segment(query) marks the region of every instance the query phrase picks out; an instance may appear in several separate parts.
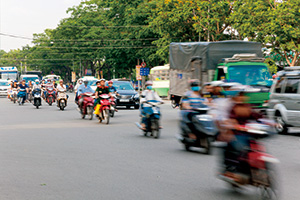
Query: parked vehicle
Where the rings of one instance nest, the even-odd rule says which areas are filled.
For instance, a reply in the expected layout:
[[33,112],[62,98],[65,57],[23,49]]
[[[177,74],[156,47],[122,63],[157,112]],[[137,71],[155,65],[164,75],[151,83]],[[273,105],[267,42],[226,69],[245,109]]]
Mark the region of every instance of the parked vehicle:
[[94,102],[93,93],[85,93],[80,95],[84,97],[82,107],[80,111],[82,118],[83,119],[88,115],[90,120],[94,119],[93,118]]
[[146,130],[144,130],[144,135],[147,136],[148,136],[148,133],[150,133],[150,136],[155,137],[153,138],[158,139],[160,136],[160,118],[161,114],[160,112],[160,108],[158,105],[162,104],[162,102],[154,100],[153,100],[146,102],[153,107],[150,108],[152,108],[150,113],[147,113],[147,120],[145,126],[146,124]]
[[34,89],[33,92],[33,104],[38,110],[39,108],[42,104],[41,91],[41,89]]
[[106,124],[109,124],[110,118],[111,101],[110,100],[111,97],[107,94],[103,94],[99,96],[100,100],[101,107],[100,108],[100,114],[98,116],[99,122],[105,121]]
[[10,89],[10,85],[8,81],[6,80],[0,80],[0,96],[7,96],[8,94],[8,90]]
[[47,88],[46,97],[46,101],[51,107],[52,105],[55,101],[54,93],[54,89],[53,88],[49,88],[48,90]]
[[278,187],[278,183],[276,179],[275,164],[279,162],[276,158],[271,155],[266,153],[266,149],[264,145],[257,140],[270,136],[274,132],[270,126],[265,123],[265,121],[261,121],[260,123],[256,122],[250,122],[245,125],[235,126],[235,131],[245,134],[249,136],[249,147],[245,147],[245,154],[240,154],[237,159],[230,158],[226,158],[227,165],[226,169],[222,169],[222,171],[218,177],[223,180],[229,183],[233,188],[245,186],[250,185],[256,187],[261,191],[262,199],[278,199],[279,192]]
[[60,109],[60,110],[64,110],[67,105],[67,100],[68,100],[67,96],[65,92],[59,92],[57,99],[57,107],[61,108]]
[[277,130],[279,134],[288,134],[288,127],[300,127],[300,122],[299,118],[300,114],[300,71],[300,67],[289,67],[282,71],[277,75],[279,75],[274,82],[272,87],[270,91],[270,98],[268,102],[268,107],[267,111],[269,118],[274,119],[278,123]]
[[179,103],[182,96],[189,89],[188,80],[193,79],[199,79],[202,83],[220,80],[226,80],[240,83],[244,85],[249,85],[252,87],[245,93],[249,97],[248,102],[256,109],[266,110],[266,105],[265,101],[268,100],[270,87],[272,83],[272,79],[267,66],[264,62],[261,43],[242,41],[222,41],[220,42],[201,42],[171,43],[170,46],[170,96],[175,108]]
[[127,110],[128,109],[132,106],[134,106],[135,109],[139,109],[140,97],[137,91],[135,91],[132,85],[129,81],[118,80],[118,81],[113,80],[113,86],[116,87],[118,95],[116,97],[116,106],[126,106]]
[[[211,143],[214,139],[214,138],[217,133],[218,132],[213,120],[212,116],[207,114],[209,110],[209,108],[199,108],[194,110],[195,114],[192,118],[192,123],[190,124],[186,123],[183,119],[180,122],[181,133],[178,137],[179,141],[184,144],[186,150],[189,151],[191,146],[192,147],[204,148],[206,154],[210,154],[211,150]],[[193,133],[195,137],[193,138],[188,134]]]

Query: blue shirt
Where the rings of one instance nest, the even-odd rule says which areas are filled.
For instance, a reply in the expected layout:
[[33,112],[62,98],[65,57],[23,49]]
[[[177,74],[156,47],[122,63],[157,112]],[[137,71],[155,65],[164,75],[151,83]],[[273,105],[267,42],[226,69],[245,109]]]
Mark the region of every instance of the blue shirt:
[[27,87],[28,88],[27,84],[24,85],[24,86],[21,84],[19,84],[19,88],[24,91]]
[[189,105],[193,108],[199,108],[208,107],[204,104],[202,103],[206,101],[206,100],[199,95],[197,95],[192,92],[188,92],[184,95],[186,96],[182,99],[182,103],[189,103]]
[[113,86],[111,87],[109,87],[110,92],[113,93],[117,91],[115,87]]
[[84,93],[94,93],[95,91],[89,86],[90,85],[86,86],[83,84],[79,86],[78,91],[78,96],[79,96]]

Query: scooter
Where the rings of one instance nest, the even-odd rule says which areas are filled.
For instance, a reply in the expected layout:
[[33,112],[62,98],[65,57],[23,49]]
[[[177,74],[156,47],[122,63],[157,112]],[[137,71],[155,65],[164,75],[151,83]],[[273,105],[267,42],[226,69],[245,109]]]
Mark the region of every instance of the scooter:
[[[278,199],[278,186],[275,177],[274,165],[280,161],[271,155],[266,153],[266,149],[264,145],[257,140],[270,136],[277,132],[269,125],[268,120],[263,120],[259,122],[261,123],[255,122],[249,123],[243,126],[235,126],[235,129],[231,131],[237,131],[241,134],[247,135],[248,137],[249,146],[244,148],[244,151],[235,159],[229,156],[225,156],[225,161],[226,165],[222,171],[225,171],[225,173],[221,173],[217,176],[221,179],[231,184],[233,188],[249,185],[259,188],[261,192],[263,199]],[[228,149],[226,153],[230,152]]]
[[96,117],[98,117],[100,124],[103,121],[105,121],[106,124],[109,124],[110,120],[110,115],[111,103],[110,99],[111,97],[107,94],[103,94],[99,96],[100,100],[101,107],[100,108],[100,114]]
[[144,134],[144,136],[148,136],[148,133],[152,133],[149,135],[153,137],[157,140],[160,136],[160,118],[161,114],[159,105],[164,103],[156,100],[151,100],[146,102],[149,105],[151,105],[149,112],[150,113],[144,113],[146,116],[145,130],[143,130]]
[[46,101],[51,107],[52,105],[53,104],[55,100],[54,95],[54,89],[53,88],[49,88],[48,90],[47,88],[46,97]]
[[205,148],[205,154],[210,154],[211,148],[211,143],[217,133],[217,129],[214,123],[213,118],[212,116],[207,114],[210,108],[207,107],[203,108],[194,109],[195,114],[192,118],[192,119],[191,123],[187,123],[183,118],[180,122],[181,134],[177,136],[177,138],[180,142],[184,144],[185,149],[189,152],[190,148],[191,147]]
[[19,105],[23,105],[26,97],[26,89],[19,89],[18,96],[17,94],[18,98],[18,101]]
[[42,104],[41,93],[41,89],[34,89],[33,92],[33,105],[36,106],[37,109],[39,109],[39,108]]
[[[80,95],[83,96],[83,101],[82,106],[80,111],[82,118],[83,120],[87,114],[88,115],[90,120],[94,119],[93,118],[93,112],[94,102],[93,93],[85,93]],[[81,98],[79,97],[78,97],[79,99]]]
[[64,92],[59,92],[57,99],[57,106],[61,109],[59,110],[64,110],[64,109],[67,105],[67,98],[68,100],[66,93]]

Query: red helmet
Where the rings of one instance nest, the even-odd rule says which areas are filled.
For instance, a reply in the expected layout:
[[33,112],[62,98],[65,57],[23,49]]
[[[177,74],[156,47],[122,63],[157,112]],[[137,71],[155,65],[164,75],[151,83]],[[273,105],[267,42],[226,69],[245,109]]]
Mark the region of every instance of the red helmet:
[[108,80],[108,84],[113,84],[113,81],[110,80],[109,82]]

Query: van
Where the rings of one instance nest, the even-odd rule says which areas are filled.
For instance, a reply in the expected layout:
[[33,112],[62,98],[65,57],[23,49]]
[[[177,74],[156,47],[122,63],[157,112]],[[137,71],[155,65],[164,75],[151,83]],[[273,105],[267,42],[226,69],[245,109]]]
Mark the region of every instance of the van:
[[270,95],[267,112],[269,118],[274,119],[278,124],[276,127],[279,134],[288,134],[288,127],[300,127],[300,67],[288,67],[284,69],[286,70],[280,72],[279,75],[274,82],[270,91]]

